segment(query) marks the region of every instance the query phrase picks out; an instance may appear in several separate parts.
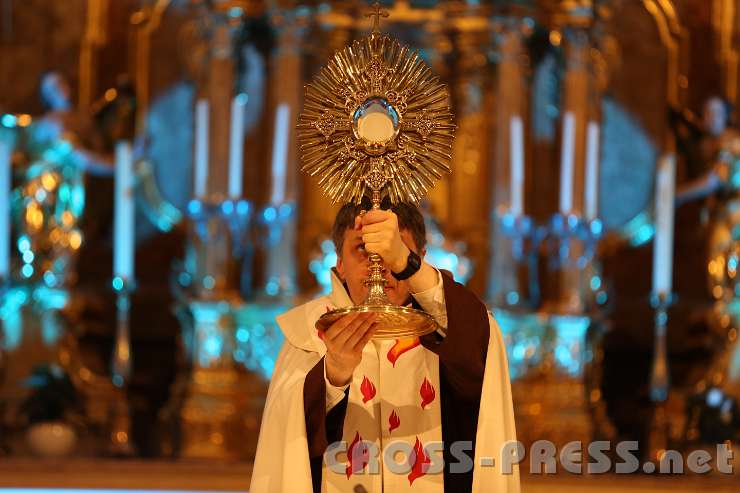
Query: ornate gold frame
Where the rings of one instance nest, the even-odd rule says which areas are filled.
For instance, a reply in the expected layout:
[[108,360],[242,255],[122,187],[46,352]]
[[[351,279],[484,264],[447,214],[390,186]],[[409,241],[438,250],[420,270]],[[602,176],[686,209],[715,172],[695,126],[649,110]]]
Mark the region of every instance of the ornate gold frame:
[[[388,197],[392,203],[405,202],[417,203],[444,173],[449,173],[455,127],[452,121],[448,91],[416,52],[379,33],[379,19],[389,15],[376,4],[368,17],[375,17],[372,34],[337,53],[307,87],[304,107],[298,126],[304,172],[319,177],[319,185],[334,203],[342,201],[360,203],[365,195],[371,196],[373,209],[380,209],[381,198]],[[324,330],[349,312],[373,312],[378,314],[376,339],[417,336],[433,332],[438,324],[424,311],[392,305],[385,293],[385,281],[381,257],[375,253],[370,253],[369,277],[364,281],[368,289],[368,296],[361,305],[328,312],[319,319],[317,326]],[[379,138],[363,137],[358,130],[365,110],[374,106],[384,113],[390,132]]]
[[[388,195],[392,203],[404,201],[417,203],[443,174],[451,172],[450,165],[454,132],[447,89],[418,55],[398,42],[378,33],[377,26],[371,35],[338,52],[306,88],[304,108],[298,125],[304,172],[319,177],[319,185],[334,203],[354,201],[358,203],[375,186],[386,188],[381,195]],[[353,130],[353,116],[364,103],[374,97],[382,98],[393,106],[399,117],[399,131],[391,141],[381,145],[364,142]]]

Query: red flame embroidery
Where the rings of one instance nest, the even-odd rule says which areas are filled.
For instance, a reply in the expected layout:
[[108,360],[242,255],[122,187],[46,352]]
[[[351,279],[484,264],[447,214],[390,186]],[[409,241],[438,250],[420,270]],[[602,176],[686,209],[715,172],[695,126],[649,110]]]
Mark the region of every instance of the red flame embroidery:
[[362,381],[360,389],[363,396],[363,403],[367,403],[368,401],[372,400],[376,393],[376,388],[372,382],[365,376]]
[[411,468],[408,478],[411,486],[415,480],[426,474],[430,466],[431,460],[426,454],[417,435],[413,451],[409,457],[409,464]]
[[422,399],[421,404],[421,408],[423,409],[435,399],[436,393],[435,389],[425,376],[419,392]]
[[394,367],[396,362],[401,355],[410,350],[420,345],[420,341],[418,337],[411,337],[407,338],[397,339],[395,343],[387,353],[387,357]]
[[362,440],[361,437],[357,431],[355,437],[350,445],[347,452],[349,464],[346,469],[347,478],[349,479],[352,474],[363,470],[369,462],[369,449]]
[[395,429],[397,429],[400,425],[400,419],[394,409],[389,417],[389,434]]

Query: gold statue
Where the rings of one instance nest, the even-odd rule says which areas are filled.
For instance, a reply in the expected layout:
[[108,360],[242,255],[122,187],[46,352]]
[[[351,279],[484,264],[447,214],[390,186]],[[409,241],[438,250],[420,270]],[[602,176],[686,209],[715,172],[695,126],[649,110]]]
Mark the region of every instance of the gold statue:
[[[447,90],[417,53],[379,33],[379,18],[389,16],[376,2],[373,12],[366,15],[374,18],[372,34],[339,51],[306,88],[304,109],[298,125],[303,164],[301,170],[319,178],[319,185],[334,203],[352,201],[359,204],[366,194],[372,199],[372,209],[379,209],[382,198],[388,197],[392,203],[411,202],[416,204],[443,174],[451,172],[450,166],[454,128]],[[368,287],[368,296],[361,305],[330,311],[319,319],[317,326],[323,330],[349,312],[375,312],[379,314],[376,339],[395,338],[424,335],[435,330],[437,322],[425,312],[411,308],[392,305],[385,294],[382,258],[374,253],[370,255],[369,278],[364,282]]]

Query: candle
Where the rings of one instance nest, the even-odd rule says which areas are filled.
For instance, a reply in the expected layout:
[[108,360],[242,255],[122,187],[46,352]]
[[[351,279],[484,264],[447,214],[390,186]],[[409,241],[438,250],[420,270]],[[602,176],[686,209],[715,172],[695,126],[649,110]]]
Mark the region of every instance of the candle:
[[285,199],[286,189],[286,182],[287,160],[289,140],[289,130],[290,108],[286,103],[281,103],[277,109],[275,120],[275,131],[272,156],[272,176],[271,203],[277,205],[283,203]]
[[521,216],[523,212],[523,193],[524,171],[524,157],[523,124],[520,115],[515,115],[511,117],[510,126],[511,167],[510,176],[510,212],[515,216]]
[[672,287],[674,213],[675,179],[675,168],[676,164],[675,155],[667,154],[660,158],[658,165],[656,180],[655,205],[655,217],[656,223],[655,228],[653,262],[653,293],[657,295],[669,295]]
[[132,151],[129,142],[117,142],[115,149],[114,218],[114,276],[126,281],[132,281],[134,274],[134,242],[135,238],[134,229],[134,183]]
[[566,215],[572,211],[573,203],[574,158],[575,144],[575,117],[571,111],[565,113],[563,121],[563,128],[561,152],[561,165],[559,206],[561,214]]
[[247,94],[239,94],[233,99],[231,107],[230,150],[229,153],[229,181],[228,186],[230,198],[236,200],[240,199],[242,195],[243,165],[244,112],[247,101]]
[[586,177],[585,176],[586,187],[584,200],[585,204],[585,213],[586,219],[590,221],[596,219],[598,215],[599,168],[599,148],[600,128],[598,122],[592,121],[588,124],[587,136]]
[[11,240],[10,217],[11,168],[11,158],[12,152],[10,143],[0,134],[0,281],[9,280],[10,272],[10,244]]
[[194,193],[197,199],[201,199],[206,196],[208,176],[209,136],[209,103],[206,99],[201,99],[196,102],[195,123],[195,140],[194,155],[195,159],[194,182]]

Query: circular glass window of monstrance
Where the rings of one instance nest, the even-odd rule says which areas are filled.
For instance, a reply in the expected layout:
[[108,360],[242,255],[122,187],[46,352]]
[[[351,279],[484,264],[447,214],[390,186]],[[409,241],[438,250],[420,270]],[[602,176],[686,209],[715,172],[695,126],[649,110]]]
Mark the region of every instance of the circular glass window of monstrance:
[[395,139],[398,134],[400,128],[399,115],[395,108],[384,98],[377,97],[373,97],[364,102],[355,112],[353,116],[353,129],[356,137],[372,145],[383,145]]

